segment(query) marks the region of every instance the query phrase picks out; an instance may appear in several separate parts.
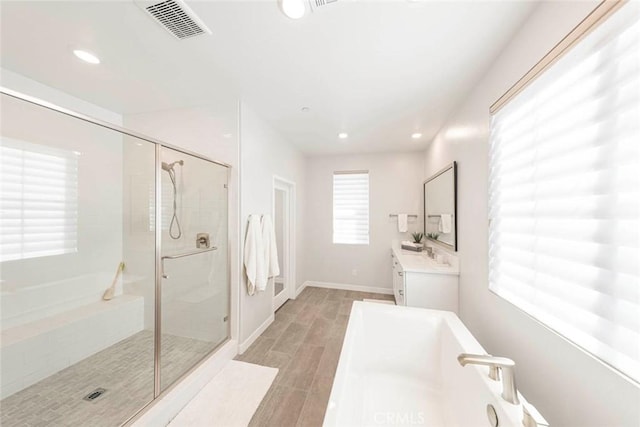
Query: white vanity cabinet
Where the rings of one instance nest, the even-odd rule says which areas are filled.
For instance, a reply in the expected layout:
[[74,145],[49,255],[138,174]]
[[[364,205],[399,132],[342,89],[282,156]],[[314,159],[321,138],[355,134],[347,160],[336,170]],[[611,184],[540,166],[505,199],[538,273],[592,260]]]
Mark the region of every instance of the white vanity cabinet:
[[397,305],[405,305],[404,300],[404,273],[396,255],[392,250],[391,257],[392,259],[393,289],[396,302]]
[[391,253],[394,295],[397,305],[452,311],[458,313],[458,277],[459,273],[457,259],[453,256],[449,256],[449,264],[439,264],[425,254],[402,250],[399,246],[393,245]]

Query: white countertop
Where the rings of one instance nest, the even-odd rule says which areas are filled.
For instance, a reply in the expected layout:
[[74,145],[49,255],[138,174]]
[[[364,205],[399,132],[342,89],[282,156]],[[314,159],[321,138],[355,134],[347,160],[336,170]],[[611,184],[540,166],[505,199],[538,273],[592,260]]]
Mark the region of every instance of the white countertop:
[[459,268],[457,258],[453,255],[448,255],[450,264],[438,264],[435,260],[428,257],[426,251],[422,252],[415,252],[401,249],[400,244],[395,242],[392,245],[392,252],[402,267],[402,271],[409,272],[436,274],[459,275]]

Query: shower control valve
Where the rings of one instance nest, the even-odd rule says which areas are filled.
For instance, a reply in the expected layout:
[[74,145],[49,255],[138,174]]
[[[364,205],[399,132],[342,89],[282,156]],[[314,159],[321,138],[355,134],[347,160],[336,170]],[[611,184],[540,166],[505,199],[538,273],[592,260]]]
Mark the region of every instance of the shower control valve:
[[210,237],[209,233],[198,233],[196,239],[196,247],[199,248],[209,248],[210,246]]

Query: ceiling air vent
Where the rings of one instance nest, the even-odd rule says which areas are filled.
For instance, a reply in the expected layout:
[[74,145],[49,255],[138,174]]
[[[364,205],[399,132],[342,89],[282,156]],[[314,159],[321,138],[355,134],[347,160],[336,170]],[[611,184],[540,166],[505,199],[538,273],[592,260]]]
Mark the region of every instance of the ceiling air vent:
[[309,3],[312,11],[316,11],[319,8],[336,2],[339,0],[309,0]]
[[136,0],[136,3],[148,13],[160,24],[175,37],[179,39],[183,39],[205,34],[212,34],[209,29],[182,0],[168,0],[160,2],[152,2],[141,0]]

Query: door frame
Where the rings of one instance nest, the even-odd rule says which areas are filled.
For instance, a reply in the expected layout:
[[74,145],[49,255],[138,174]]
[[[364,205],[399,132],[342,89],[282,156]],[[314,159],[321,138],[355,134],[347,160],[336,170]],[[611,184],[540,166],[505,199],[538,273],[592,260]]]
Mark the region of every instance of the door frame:
[[[284,235],[283,236],[283,251],[278,256],[281,263],[285,279],[284,288],[279,298],[272,294],[272,312],[274,312],[289,299],[295,299],[295,294],[296,272],[295,268],[296,262],[296,201],[296,183],[275,175],[274,174],[272,189],[272,216],[275,225],[275,212],[276,190],[284,192],[285,210],[285,214],[283,220]],[[274,279],[274,288],[275,286],[275,277]]]

